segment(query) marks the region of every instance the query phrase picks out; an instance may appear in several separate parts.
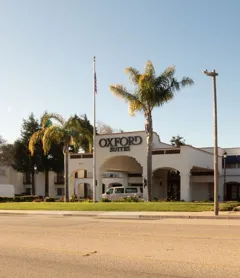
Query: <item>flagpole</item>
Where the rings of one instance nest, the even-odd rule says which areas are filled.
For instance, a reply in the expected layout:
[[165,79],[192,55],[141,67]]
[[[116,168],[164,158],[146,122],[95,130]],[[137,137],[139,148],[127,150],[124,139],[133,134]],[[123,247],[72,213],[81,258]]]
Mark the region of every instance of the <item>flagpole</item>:
[[93,103],[93,109],[94,109],[93,113],[94,118],[93,133],[93,201],[95,204],[96,200],[96,59],[94,55],[93,62],[93,73],[94,77],[93,92],[94,96]]

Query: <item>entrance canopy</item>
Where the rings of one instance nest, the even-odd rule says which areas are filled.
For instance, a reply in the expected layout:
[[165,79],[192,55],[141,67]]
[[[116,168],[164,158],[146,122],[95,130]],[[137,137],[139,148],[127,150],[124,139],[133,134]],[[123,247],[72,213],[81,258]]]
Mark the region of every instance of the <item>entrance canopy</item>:
[[101,166],[101,172],[107,172],[105,171],[115,172],[119,172],[138,173],[142,173],[142,167],[140,163],[134,158],[129,156],[113,156],[115,157],[111,157],[105,160]]

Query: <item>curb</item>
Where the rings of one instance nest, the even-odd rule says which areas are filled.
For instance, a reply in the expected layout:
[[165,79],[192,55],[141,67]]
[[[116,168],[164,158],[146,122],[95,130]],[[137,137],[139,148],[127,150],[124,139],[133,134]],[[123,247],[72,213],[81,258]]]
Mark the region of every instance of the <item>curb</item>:
[[151,220],[166,219],[216,219],[223,220],[225,219],[230,220],[228,219],[235,220],[240,220],[240,216],[206,216],[178,216],[172,215],[174,216],[169,215],[161,216],[149,216],[141,215],[140,214],[139,219],[144,220],[148,220],[153,219]]
[[141,220],[151,220],[172,219],[209,219],[228,220],[240,220],[240,215],[224,215],[214,216],[184,215],[109,215],[89,214],[85,214],[61,213],[50,213],[36,212],[32,213],[24,212],[9,212],[5,211],[7,212],[0,212],[0,216],[34,216],[38,215],[47,216],[71,217],[92,217],[96,219],[110,219]]

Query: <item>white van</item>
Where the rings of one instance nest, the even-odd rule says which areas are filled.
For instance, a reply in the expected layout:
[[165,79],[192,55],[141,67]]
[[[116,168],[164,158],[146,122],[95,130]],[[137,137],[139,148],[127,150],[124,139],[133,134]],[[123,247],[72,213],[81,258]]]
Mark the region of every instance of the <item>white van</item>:
[[104,199],[108,199],[113,201],[115,200],[122,199],[128,197],[133,197],[135,196],[139,198],[143,198],[143,188],[141,187],[134,186],[130,187],[112,187],[107,190],[106,193],[102,194],[102,198]]

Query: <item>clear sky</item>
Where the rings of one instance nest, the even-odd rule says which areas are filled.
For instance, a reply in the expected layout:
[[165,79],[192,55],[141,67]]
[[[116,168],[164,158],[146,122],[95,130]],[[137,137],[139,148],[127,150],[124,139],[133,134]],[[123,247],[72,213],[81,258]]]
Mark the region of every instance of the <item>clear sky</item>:
[[93,99],[92,86],[93,81],[92,68],[92,59],[96,54],[98,87],[97,104],[97,120],[126,131],[140,130],[144,129],[143,115],[129,116],[127,106],[124,102],[112,95],[109,89],[109,84],[123,84],[131,88],[123,69],[131,65],[142,71],[148,58],[152,61],[158,74],[170,65],[176,65],[177,77],[189,76],[194,79],[195,85],[178,93],[173,101],[154,111],[154,130],[158,132],[162,141],[169,142],[172,136],[179,134],[185,138],[187,143],[196,146],[213,146],[213,112],[212,79],[202,74],[202,70],[215,68],[219,74],[217,81],[218,103],[219,145],[223,147],[240,146],[240,132],[238,114],[240,99],[238,88],[239,81],[240,43],[239,31],[240,23],[240,0],[235,0],[164,0],[76,0],[0,0],[0,119],[0,134],[12,143],[19,136],[22,119],[27,117],[32,111],[38,118],[45,110],[62,114],[66,118],[75,113],[82,114],[86,113],[92,122],[93,116],[92,103]]

